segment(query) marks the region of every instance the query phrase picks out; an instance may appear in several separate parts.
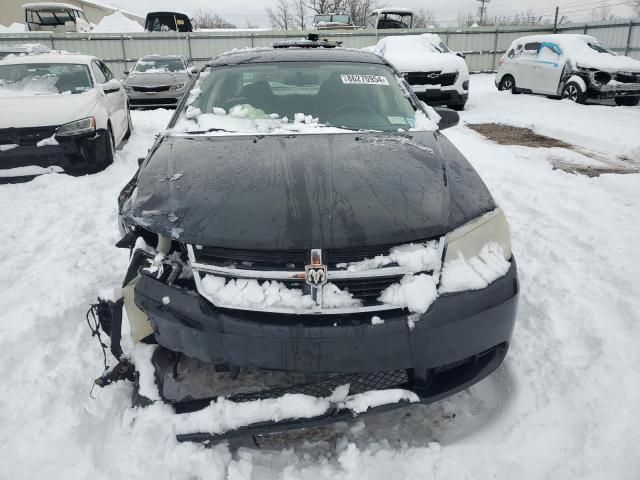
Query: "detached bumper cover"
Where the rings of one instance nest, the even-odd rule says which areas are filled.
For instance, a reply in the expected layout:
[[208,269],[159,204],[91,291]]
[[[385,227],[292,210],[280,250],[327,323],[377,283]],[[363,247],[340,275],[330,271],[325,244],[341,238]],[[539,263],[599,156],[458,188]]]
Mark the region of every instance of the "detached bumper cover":
[[[94,136],[81,136],[58,140],[58,145],[44,145],[39,147],[35,145],[18,145],[13,148],[0,151],[0,182],[28,180],[45,173],[56,172],[63,172],[73,174],[82,174],[94,171],[107,155],[107,134],[105,130],[98,130]],[[31,169],[25,167],[37,167]]]
[[315,373],[359,373],[409,369],[432,369],[462,361],[510,341],[517,311],[518,288],[516,264],[513,260],[509,272],[483,290],[441,296],[426,313],[409,321],[405,310],[392,310],[380,315],[386,323],[371,325],[371,315],[322,316],[265,314],[216,308],[194,292],[169,286],[144,274],[135,288],[135,302],[149,317],[158,343],[169,350],[180,352],[208,363],[227,363],[233,366]]

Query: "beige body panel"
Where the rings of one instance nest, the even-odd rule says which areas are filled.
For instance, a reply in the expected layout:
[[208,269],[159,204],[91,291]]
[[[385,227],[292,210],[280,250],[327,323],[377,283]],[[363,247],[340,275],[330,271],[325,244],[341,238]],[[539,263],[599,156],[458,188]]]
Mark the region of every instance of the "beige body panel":
[[130,325],[131,331],[131,336],[134,343],[138,343],[144,338],[153,334],[153,330],[147,315],[135,305],[134,298],[135,293],[134,292],[135,287],[140,278],[138,275],[122,289],[124,300],[124,305]]

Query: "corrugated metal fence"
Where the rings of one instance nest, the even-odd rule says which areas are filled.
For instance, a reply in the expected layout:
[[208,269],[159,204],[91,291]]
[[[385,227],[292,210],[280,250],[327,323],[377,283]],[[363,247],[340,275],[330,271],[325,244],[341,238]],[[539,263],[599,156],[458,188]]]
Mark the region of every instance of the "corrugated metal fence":
[[[232,49],[270,46],[275,42],[305,37],[308,32],[294,31],[230,31],[226,32],[198,32],[187,34],[167,33],[103,34],[52,34],[47,32],[23,34],[0,34],[0,44],[32,43],[36,42],[46,44],[56,49],[95,55],[107,62],[117,76],[122,76],[124,70],[133,65],[137,59],[147,54],[182,54],[190,57],[198,64],[202,64],[211,57]],[[372,30],[342,31],[322,31],[321,37],[343,42],[343,47],[360,48],[375,44],[380,37],[388,36],[427,33],[437,33],[451,49],[465,53],[470,71],[494,71],[500,56],[514,39],[524,35],[550,33],[554,30],[549,26],[535,27],[515,27],[443,28],[377,31]],[[583,33],[596,36],[604,45],[619,53],[640,59],[640,20],[619,23],[591,24],[558,28],[558,33]]]

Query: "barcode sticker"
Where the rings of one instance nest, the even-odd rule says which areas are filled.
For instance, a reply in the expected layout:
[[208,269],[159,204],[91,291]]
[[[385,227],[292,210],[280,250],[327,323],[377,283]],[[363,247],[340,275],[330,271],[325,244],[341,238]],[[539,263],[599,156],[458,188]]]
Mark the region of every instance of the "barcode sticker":
[[354,84],[377,85],[384,85],[388,87],[389,83],[386,77],[378,75],[356,74],[342,74],[341,77],[343,84]]

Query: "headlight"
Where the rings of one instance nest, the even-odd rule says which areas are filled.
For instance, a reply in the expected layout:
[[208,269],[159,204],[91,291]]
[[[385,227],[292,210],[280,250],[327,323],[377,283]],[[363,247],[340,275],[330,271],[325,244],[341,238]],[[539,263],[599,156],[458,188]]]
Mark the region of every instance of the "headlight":
[[493,211],[479,217],[458,228],[447,235],[447,247],[440,285],[439,289],[440,293],[451,293],[483,289],[493,282],[507,273],[511,266],[511,245],[509,228],[506,218],[498,207]]
[[500,208],[496,209],[477,218],[465,224],[446,235],[447,245],[445,260],[445,264],[456,259],[461,255],[468,259],[470,258],[477,257],[485,246],[491,243],[497,244],[502,250],[505,260],[510,260],[512,255],[510,231],[506,217]]
[[65,137],[78,135],[90,133],[94,133],[96,129],[96,123],[94,117],[90,117],[68,123],[60,126],[55,135],[57,137]]
[[174,90],[178,90],[182,89],[185,85],[185,82],[180,83],[176,84],[173,87]]

